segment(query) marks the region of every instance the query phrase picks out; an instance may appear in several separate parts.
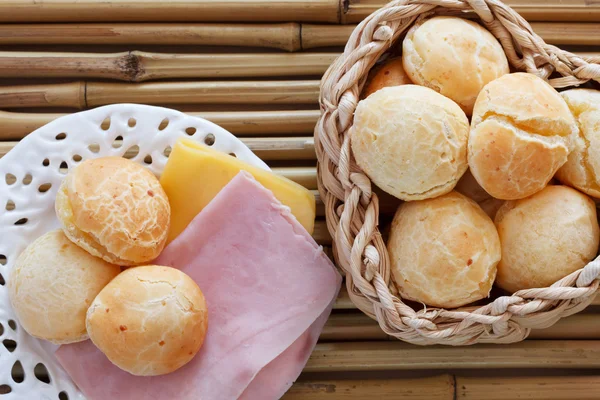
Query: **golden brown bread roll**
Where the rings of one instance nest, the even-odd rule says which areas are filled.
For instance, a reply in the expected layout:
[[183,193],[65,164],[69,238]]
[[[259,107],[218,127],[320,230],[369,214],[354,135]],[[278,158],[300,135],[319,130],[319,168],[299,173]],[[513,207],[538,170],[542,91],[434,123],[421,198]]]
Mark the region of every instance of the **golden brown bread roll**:
[[30,335],[58,344],[64,344],[82,341],[88,338],[85,323],[87,309],[97,294],[116,276],[120,273],[120,267],[108,263],[91,255],[70,241],[60,229],[44,234],[29,245],[18,258],[8,281],[10,301],[21,325]]
[[170,221],[170,207],[168,199],[157,178],[148,170],[135,162],[119,157],[105,157],[85,161],[70,171],[59,189],[56,199],[56,213],[68,238],[92,254],[114,264],[129,266],[151,261],[159,255],[166,243]]
[[438,16],[415,24],[408,32],[403,42],[403,63],[406,73],[414,83],[430,87],[453,100],[464,110],[467,115],[471,115],[474,103],[481,89],[489,82],[509,72],[508,62],[501,45],[491,33],[476,23],[462,18],[454,17]]
[[596,198],[600,197],[600,91],[589,89],[571,89],[561,93],[577,121],[578,127],[578,134],[574,141],[574,149],[570,154],[566,163],[558,170],[556,177],[563,183],[576,188]]
[[597,255],[599,241],[599,230],[595,204],[589,197],[567,186],[549,186],[526,199],[505,202],[498,212],[495,219],[502,247],[502,258],[498,266],[496,285],[512,293],[522,289],[548,287],[556,281],[583,267]]
[[534,75],[525,73],[515,73],[500,77],[486,85],[477,99],[472,118],[468,149],[469,168],[479,184],[492,196],[499,199],[508,200],[520,199],[531,195],[544,188],[556,172],[566,161],[572,145],[572,139],[577,131],[576,123],[566,103],[556,91],[547,83]]
[[196,354],[203,344],[208,324],[208,312],[203,294],[194,281],[184,273],[174,268],[159,266],[142,266],[127,269],[105,287],[95,298],[87,313],[87,330],[93,343],[118,367],[134,375],[143,376],[161,375],[173,372],[189,362]]
[[365,98],[377,91],[385,87],[396,86],[407,84],[412,84],[412,83],[405,72],[402,63],[402,57],[388,59],[384,62],[370,71],[367,81],[361,93],[361,99]]
[[501,258],[500,242],[493,222],[474,201],[454,191],[445,195],[432,199],[405,203],[400,206],[393,220],[387,246],[390,257],[391,269],[395,282],[402,297],[432,306],[448,308],[459,307],[489,296],[496,273],[496,266]]
[[376,185],[388,193],[402,200],[416,200],[434,197],[451,191],[467,168],[466,148],[469,125],[466,115],[453,101],[428,88],[415,85],[403,85],[383,88],[359,103],[356,110],[351,135],[351,145],[357,163]]

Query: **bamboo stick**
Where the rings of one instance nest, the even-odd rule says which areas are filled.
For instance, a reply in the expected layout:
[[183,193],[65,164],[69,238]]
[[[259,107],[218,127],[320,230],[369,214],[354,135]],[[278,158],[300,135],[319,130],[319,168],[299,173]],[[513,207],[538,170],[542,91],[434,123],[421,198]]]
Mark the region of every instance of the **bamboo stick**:
[[[125,83],[83,82],[35,85],[0,86],[0,108],[49,107],[70,107],[80,109],[116,103],[175,104],[261,104],[315,104],[319,94],[319,81],[219,81],[217,82],[157,82],[137,84]],[[82,101],[82,86],[84,86],[85,97]]]
[[362,380],[346,379],[321,379],[296,382],[284,396],[282,400],[299,400],[303,399],[320,400],[402,399],[421,400],[504,400],[517,398],[524,400],[564,400],[568,399],[587,400],[595,400],[600,398],[600,376],[520,376],[498,377],[491,376],[479,377],[457,376],[444,374],[425,378],[377,379]]
[[[326,324],[320,336],[320,341],[356,341],[395,340],[383,332],[376,321],[359,312],[351,313],[332,314]],[[548,328],[539,330],[532,330],[529,339],[551,339],[574,340],[596,340],[600,339],[600,315],[596,314],[578,314],[559,320],[556,324]]]
[[454,377],[450,375],[441,375],[433,377],[410,379],[378,380],[314,380],[296,382],[281,400],[336,400],[340,399],[347,400],[382,399],[441,400],[454,400]]
[[111,44],[142,45],[200,45],[223,46],[258,47],[275,48],[290,51],[297,51],[301,49],[300,30],[300,24],[292,22],[276,24],[192,23],[179,24],[171,23],[145,23],[55,24],[22,24],[0,25],[0,44],[98,44],[102,45]]
[[[118,23],[116,24],[16,24],[0,26],[0,44],[117,44],[140,45],[202,45],[276,48],[291,51],[321,47],[336,46],[343,46],[356,25],[344,26],[290,23],[280,24],[186,24],[160,23],[140,23],[134,24]],[[594,45],[600,43],[600,23],[539,22],[531,24],[534,30],[547,42],[560,45],[570,44],[585,45]]]
[[[596,22],[600,20],[600,4],[594,1],[584,0],[506,0],[505,3],[513,8],[529,21],[585,21]],[[342,11],[341,19],[342,23],[357,23],[373,12],[388,2],[385,0],[350,0],[343,3],[346,5]]]
[[[317,120],[320,114],[320,110],[292,110],[288,111],[259,111],[237,112],[186,112],[186,114],[203,118],[215,123],[238,136],[255,135],[270,135],[275,134],[284,135],[312,134]],[[20,113],[0,111],[0,140],[11,140],[20,139],[36,129],[66,114],[56,113]],[[5,101],[0,93],[0,105]],[[309,179],[316,180],[316,175]],[[21,93],[17,92],[16,97]]]
[[[560,45],[596,45],[600,44],[600,23],[553,23],[542,22],[538,23],[531,23],[532,29],[547,42],[551,44]],[[340,46],[344,46],[355,27],[354,25],[324,25],[302,24],[302,49],[308,49],[320,47]],[[600,5],[598,7],[599,16],[600,18]]]
[[600,376],[566,376],[562,377],[550,376],[520,377],[496,377],[492,376],[480,377],[466,377],[456,376],[456,399],[463,400],[502,400],[514,398],[529,400],[563,400],[567,399],[588,400],[595,400],[600,398]]
[[339,22],[339,0],[179,0],[166,2],[161,0],[80,0],[76,2],[69,0],[47,0],[40,2],[25,0],[5,0],[0,3],[0,22],[37,22],[134,21],[218,21],[260,22],[269,21],[306,21]]
[[276,53],[220,54],[167,54],[132,51],[119,53],[65,53],[43,52],[0,52],[0,76],[25,78],[42,77],[101,78],[135,82],[169,78],[263,77],[305,75],[322,75],[338,54],[327,53],[280,54]]
[[495,344],[460,347],[440,346],[417,346],[397,341],[325,343],[317,344],[304,370],[306,372],[389,370],[453,369],[473,368],[478,369],[509,368],[568,368],[587,369],[600,367],[600,341],[579,341],[527,340],[523,342],[500,346]]

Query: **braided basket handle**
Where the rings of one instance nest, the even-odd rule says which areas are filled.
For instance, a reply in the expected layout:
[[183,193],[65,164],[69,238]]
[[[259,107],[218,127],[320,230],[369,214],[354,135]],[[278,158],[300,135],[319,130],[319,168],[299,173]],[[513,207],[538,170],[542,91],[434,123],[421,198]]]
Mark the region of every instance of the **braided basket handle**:
[[[343,54],[335,60],[322,78],[320,96],[321,116],[315,128],[315,144],[318,161],[318,187],[325,206],[328,229],[333,239],[334,254],[337,264],[345,275],[350,298],[359,309],[377,321],[384,332],[399,339],[420,345],[431,344],[465,345],[480,342],[507,343],[520,341],[527,337],[531,329],[548,327],[563,317],[579,312],[591,302],[599,286],[600,262],[599,258],[547,288],[522,290],[511,296],[503,296],[484,306],[448,310],[433,308],[415,311],[400,299],[391,279],[389,259],[385,244],[378,229],[379,201],[372,189],[370,180],[355,163],[351,150],[349,133],[360,93],[369,71],[377,61],[416,20],[434,15],[453,15],[478,17],[482,23],[500,42],[512,67],[541,77],[557,88],[579,85],[592,80],[600,83],[600,57],[583,58],[545,43],[519,14],[498,0],[395,0],[371,14],[356,27],[348,41]],[[556,71],[561,77],[547,79]]]

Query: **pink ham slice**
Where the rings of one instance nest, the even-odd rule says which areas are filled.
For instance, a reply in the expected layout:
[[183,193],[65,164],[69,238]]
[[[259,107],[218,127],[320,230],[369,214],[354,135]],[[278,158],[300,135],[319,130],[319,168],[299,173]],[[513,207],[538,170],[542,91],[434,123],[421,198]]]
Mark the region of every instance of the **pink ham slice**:
[[285,207],[247,173],[241,171],[167,248],[155,263],[180,268],[196,281],[203,291],[209,307],[209,327],[204,344],[198,355],[187,365],[171,374],[155,377],[135,377],[117,368],[89,341],[61,347],[55,355],[88,399],[177,399],[224,400],[230,399],[257,400],[276,399],[283,395],[300,373],[315,345],[341,285],[341,278],[320,248]]

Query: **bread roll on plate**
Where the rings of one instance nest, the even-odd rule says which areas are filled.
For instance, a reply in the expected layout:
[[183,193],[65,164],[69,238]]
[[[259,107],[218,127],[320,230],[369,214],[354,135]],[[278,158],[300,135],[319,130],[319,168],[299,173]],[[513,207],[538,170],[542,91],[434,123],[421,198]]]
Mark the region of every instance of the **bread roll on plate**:
[[386,192],[402,200],[416,200],[430,198],[450,192],[467,168],[467,139],[469,126],[467,117],[458,105],[451,100],[428,88],[415,85],[403,85],[380,89],[358,104],[351,133],[351,146],[357,163],[376,185]]
[[471,115],[474,103],[481,89],[489,82],[509,72],[508,61],[500,43],[489,31],[472,21],[457,17],[438,16],[415,24],[408,32],[403,42],[403,63],[406,73],[414,83],[432,88],[453,100],[464,110],[467,115]]
[[489,194],[498,199],[509,200],[520,199],[531,195],[543,189],[552,178],[556,171],[567,161],[567,157],[572,147],[572,141],[577,131],[577,125],[565,101],[549,84],[534,75],[525,73],[513,73],[499,78],[485,86],[478,98],[474,109],[469,137],[469,169],[478,182]]
[[487,297],[492,287],[501,253],[499,237],[492,221],[474,201],[453,190],[452,192],[434,199],[405,203],[400,206],[393,220],[387,247],[389,251],[392,275],[402,297],[432,306],[447,308],[459,307]]
[[148,170],[135,162],[119,157],[105,157],[85,161],[69,171],[57,194],[56,201],[56,213],[68,238],[92,254],[112,263],[127,266],[149,262],[158,256],[164,247],[167,239],[170,221],[170,207],[168,199],[157,178]]
[[21,326],[32,336],[58,344],[74,343],[88,339],[85,325],[86,313],[95,296],[115,277],[120,273],[120,267],[108,263],[91,255],[70,241],[60,229],[45,234],[30,244],[17,259],[8,282],[10,300]]
[[587,196],[568,186],[548,186],[541,191],[527,198],[514,201],[507,201],[498,211],[495,220],[502,246],[502,258],[498,266],[496,285],[512,293],[522,289],[548,287],[556,281],[583,267],[596,256],[599,244],[599,230],[595,203]]
[[402,57],[392,58],[385,61],[371,70],[361,94],[361,99],[365,98],[377,91],[385,87],[396,86],[407,84],[412,84],[405,71],[402,64]]
[[176,269],[162,266],[141,266],[127,269],[103,289],[94,300],[87,313],[87,329],[93,343],[118,367],[134,375],[143,376],[161,375],[173,372],[189,362],[196,354],[202,346],[208,325],[208,314],[204,297],[200,289],[194,281],[184,273]]
[[600,91],[589,89],[572,89],[560,93],[576,118],[578,127],[578,133],[574,141],[574,149],[570,154],[566,164],[559,169],[556,176],[562,183],[576,188],[596,198],[600,198]]

